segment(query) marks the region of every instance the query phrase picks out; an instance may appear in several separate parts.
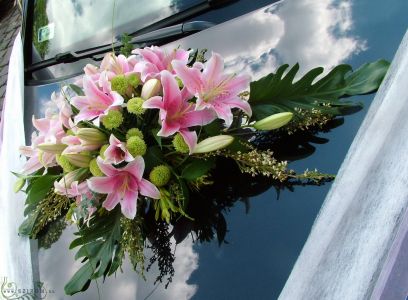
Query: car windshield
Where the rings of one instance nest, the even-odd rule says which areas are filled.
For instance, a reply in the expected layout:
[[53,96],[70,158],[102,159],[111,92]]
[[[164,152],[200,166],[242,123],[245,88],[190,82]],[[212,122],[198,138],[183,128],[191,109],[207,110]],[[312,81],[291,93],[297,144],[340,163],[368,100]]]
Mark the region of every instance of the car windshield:
[[172,15],[185,10],[203,2],[202,0],[140,0],[136,1],[130,0],[85,0],[81,1],[75,0],[36,0],[34,6],[34,13],[32,38],[33,42],[33,62],[52,57],[58,53],[107,44],[123,33],[131,33]]

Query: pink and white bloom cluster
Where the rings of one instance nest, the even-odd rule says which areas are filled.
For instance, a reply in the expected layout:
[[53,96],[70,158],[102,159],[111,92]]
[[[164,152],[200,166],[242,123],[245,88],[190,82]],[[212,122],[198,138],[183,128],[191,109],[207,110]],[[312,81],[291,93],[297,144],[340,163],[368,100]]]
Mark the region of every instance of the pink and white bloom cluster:
[[[123,214],[130,219],[135,217],[139,195],[155,199],[160,199],[159,189],[149,181],[143,178],[145,163],[141,153],[136,151],[138,141],[134,141],[132,152],[126,137],[127,128],[123,119],[132,113],[128,106],[129,100],[142,101],[139,111],[150,111],[152,116],[158,110],[158,118],[151,126],[160,127],[157,135],[166,138],[180,133],[192,154],[198,143],[197,129],[219,119],[223,120],[227,128],[233,123],[233,109],[243,110],[250,117],[252,112],[248,102],[239,96],[242,91],[248,90],[250,80],[248,76],[225,73],[223,58],[215,52],[206,63],[196,63],[192,66],[188,65],[190,52],[179,48],[169,52],[154,46],[135,50],[130,57],[107,54],[99,67],[88,64],[84,69],[85,73],[77,83],[83,91],[70,98],[65,97],[68,93],[66,88],[61,95],[53,94],[52,100],[57,109],[56,113],[48,113],[44,119],[33,119],[33,123],[38,132],[33,134],[31,146],[22,147],[21,152],[30,158],[22,171],[27,175],[40,169],[62,164],[62,159],[56,160],[57,154],[73,165],[61,180],[55,182],[55,192],[75,199],[78,203],[96,194],[101,198],[103,207],[110,211],[120,203]],[[151,134],[151,127],[143,133]],[[101,147],[105,145],[104,152],[100,153]],[[78,172],[85,169],[89,172]],[[139,143],[144,143],[141,137]],[[90,166],[92,160],[94,165]]]

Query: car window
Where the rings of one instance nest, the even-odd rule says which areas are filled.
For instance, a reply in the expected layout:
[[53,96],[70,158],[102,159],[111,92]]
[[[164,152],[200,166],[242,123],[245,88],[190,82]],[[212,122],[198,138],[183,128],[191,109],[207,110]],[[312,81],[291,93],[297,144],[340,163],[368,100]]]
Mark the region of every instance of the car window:
[[156,22],[171,15],[200,3],[203,0],[137,0],[118,0],[114,1],[108,0],[37,0],[34,6],[34,15],[32,32],[33,46],[33,61],[49,58],[58,53],[82,49],[109,43],[117,36],[125,32],[130,33]]

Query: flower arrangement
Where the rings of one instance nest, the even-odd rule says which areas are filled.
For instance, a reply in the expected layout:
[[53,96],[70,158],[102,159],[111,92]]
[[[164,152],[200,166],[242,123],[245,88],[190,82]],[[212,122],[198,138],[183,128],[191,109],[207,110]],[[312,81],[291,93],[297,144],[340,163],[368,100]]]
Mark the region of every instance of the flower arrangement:
[[[27,194],[25,214],[27,218],[20,228],[20,233],[40,240],[40,245],[47,247],[56,240],[67,223],[78,225],[77,238],[71,242],[70,248],[79,247],[76,257],[83,259],[83,264],[64,289],[69,295],[86,289],[92,279],[111,275],[118,271],[127,252],[135,270],[144,272],[144,247],[152,247],[155,255],[149,262],[158,261],[160,272],[159,280],[168,275],[171,282],[173,255],[169,249],[170,237],[180,241],[186,234],[176,235],[181,223],[189,222],[199,240],[209,240],[208,227],[200,227],[194,208],[200,200],[191,198],[199,193],[198,198],[222,182],[215,174],[217,169],[231,163],[244,175],[255,181],[261,178],[270,185],[290,184],[294,182],[320,184],[333,179],[332,175],[307,170],[299,174],[288,168],[288,161],[271,149],[288,136],[320,131],[338,117],[359,110],[361,105],[340,98],[376,91],[386,72],[389,63],[381,60],[364,66],[353,72],[349,65],[340,65],[322,77],[323,68],[316,68],[294,82],[299,66],[295,65],[287,72],[288,66],[284,65],[275,72],[253,82],[244,74],[225,73],[223,58],[215,52],[205,60],[205,51],[190,51],[178,49],[168,52],[158,46],[134,50],[130,56],[107,54],[99,66],[87,65],[77,82],[63,87],[59,93],[50,96],[55,109],[48,109],[44,118],[32,119],[34,129],[31,146],[21,146],[21,153],[29,158],[16,183],[15,190],[23,189]],[[226,231],[224,226],[216,225],[218,237],[221,243]],[[210,210],[217,219],[219,214]],[[170,224],[176,231],[169,230]]]

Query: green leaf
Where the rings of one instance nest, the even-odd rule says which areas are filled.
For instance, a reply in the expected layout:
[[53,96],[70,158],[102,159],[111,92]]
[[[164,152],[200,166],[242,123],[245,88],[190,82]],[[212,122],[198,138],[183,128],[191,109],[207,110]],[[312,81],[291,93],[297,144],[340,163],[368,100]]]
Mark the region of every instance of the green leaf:
[[161,164],[165,164],[165,162],[162,151],[160,150],[159,146],[154,146],[148,148],[145,155],[143,156],[145,163],[145,171],[149,171],[150,170],[156,166]]
[[160,148],[161,150],[162,148],[162,138],[156,134],[158,133],[160,129],[159,128],[155,128],[151,130],[151,132],[153,136]]
[[214,167],[215,163],[214,159],[209,159],[205,160],[201,159],[195,159],[194,161],[189,164],[184,168],[182,172],[181,177],[189,181],[195,180],[196,179],[208,173],[209,170]]
[[[317,77],[323,73],[323,68],[316,68],[311,70],[301,78],[294,83],[294,79],[299,69],[299,64],[294,65],[284,76],[285,72],[289,66],[285,65],[280,66],[275,74],[270,74],[257,81],[252,82],[250,86],[250,96],[249,101],[253,109],[253,119],[260,120],[273,114],[287,111],[296,113],[295,108],[300,108],[306,110],[310,110],[315,108],[334,117],[352,113],[360,109],[361,105],[357,103],[346,101],[340,101],[340,98],[370,93],[376,91],[380,85],[389,67],[389,62],[380,59],[376,62],[365,64],[353,72],[351,66],[347,65],[338,65],[318,81]],[[331,106],[323,106],[328,103]]]
[[83,92],[82,88],[81,88],[78,86],[74,84],[69,84],[69,87],[79,96],[84,96],[84,92]]
[[105,215],[98,216],[98,218],[93,218],[88,226],[84,225],[76,235],[80,236],[71,243],[70,248],[81,246],[76,255],[76,259],[82,258],[87,263],[78,270],[65,287],[65,292],[70,295],[85,290],[89,285],[90,280],[95,279],[99,277],[108,275],[110,270],[112,270],[111,266],[113,262],[118,263],[115,259],[121,234],[120,222],[121,214],[120,209],[117,209]]
[[67,295],[72,295],[79,292],[86,290],[86,289],[90,282],[91,278],[92,275],[96,267],[92,262],[89,261],[79,269],[65,286],[64,290]]
[[55,180],[60,177],[57,175],[43,175],[43,176],[36,179],[30,184],[30,188],[27,194],[26,204],[28,205],[33,204],[35,205],[44,198],[54,185]]
[[39,211],[35,211],[37,212],[30,213],[27,217],[19,227],[19,234],[31,237],[34,226],[39,215]]

